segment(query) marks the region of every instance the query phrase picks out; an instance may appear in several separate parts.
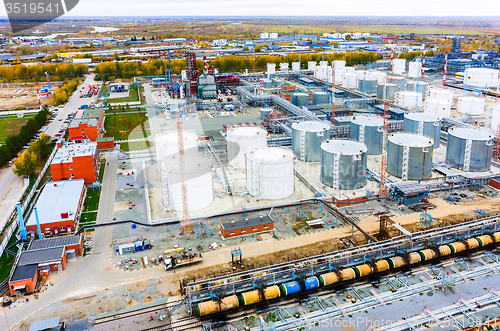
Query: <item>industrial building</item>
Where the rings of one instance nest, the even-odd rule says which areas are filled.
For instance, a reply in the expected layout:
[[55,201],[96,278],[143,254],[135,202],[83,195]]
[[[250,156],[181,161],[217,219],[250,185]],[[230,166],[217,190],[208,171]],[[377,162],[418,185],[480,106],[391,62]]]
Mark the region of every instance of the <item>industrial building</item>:
[[69,143],[61,146],[58,150],[50,165],[51,166],[52,180],[57,181],[68,179],[84,179],[87,185],[95,182],[98,178],[99,166],[100,165],[98,155],[96,142],[86,142],[82,143]]
[[85,184],[83,179],[76,179],[74,180],[56,181],[48,182],[43,188],[35,204],[34,210],[28,217],[26,224],[26,230],[34,236],[37,234],[39,224],[42,235],[54,235],[72,232],[75,230],[79,220],[79,216],[85,193]]
[[274,223],[272,218],[266,215],[258,218],[247,218],[243,220],[232,221],[225,223],[220,223],[220,228],[221,234],[223,238],[228,238],[250,234],[270,231],[274,229]]
[[104,130],[103,123],[104,125],[104,110],[101,108],[87,108],[83,113],[81,118],[73,119],[68,127],[68,132],[70,141],[81,142],[88,140],[95,142],[99,138],[101,134]]

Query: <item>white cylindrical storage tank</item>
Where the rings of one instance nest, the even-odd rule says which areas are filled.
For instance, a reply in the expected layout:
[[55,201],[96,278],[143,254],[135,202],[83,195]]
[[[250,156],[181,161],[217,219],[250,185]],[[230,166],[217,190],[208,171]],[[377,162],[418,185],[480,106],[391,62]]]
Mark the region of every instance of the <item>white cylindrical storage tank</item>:
[[[184,178],[187,190],[188,206],[190,211],[200,210],[209,206],[214,200],[214,195],[211,163],[209,159],[200,155],[185,155],[185,173]],[[178,156],[172,156],[164,160],[162,167],[163,176],[162,181],[167,184],[163,189],[163,203],[169,210],[183,211],[182,194],[182,178]]]
[[321,143],[325,140],[330,138],[330,125],[326,123],[314,121],[304,121],[302,122],[297,122],[292,124],[292,148],[293,152],[298,159],[307,162],[318,162],[321,158]]
[[377,71],[369,71],[370,78],[374,78],[378,80],[379,83],[385,83],[387,79],[387,75],[385,72]]
[[498,125],[500,121],[500,104],[497,104],[493,107],[492,112],[490,128],[495,131],[499,130],[498,129]]
[[406,86],[406,90],[409,91],[419,92],[422,94],[422,98],[425,98],[427,90],[428,84],[427,82],[419,81],[408,81]]
[[314,71],[316,67],[316,62],[314,61],[309,61],[308,64],[308,70],[310,71]]
[[314,77],[321,80],[325,80],[327,75],[328,70],[328,67],[324,66],[318,66],[320,67],[316,67],[314,71]]
[[345,72],[346,73],[355,73],[355,67],[344,67],[343,69]]
[[377,98],[380,99],[384,100],[384,95],[386,99],[393,100],[395,96],[397,91],[399,90],[399,85],[394,83],[379,83],[377,86]]
[[412,133],[394,133],[389,135],[387,149],[387,171],[394,176],[407,180],[418,180],[430,178],[432,174],[432,161],[434,140],[430,137]]
[[278,65],[280,66],[280,71],[288,71],[289,67],[289,63],[287,62],[282,62]]
[[399,85],[399,89],[400,91],[404,91],[406,88],[406,78],[401,76],[387,76],[387,82],[392,83],[398,84]]
[[420,93],[419,92],[407,91],[398,91],[397,94],[396,101],[399,105],[410,108],[416,108],[414,107],[420,108],[422,105],[422,98]]
[[429,98],[432,99],[440,99],[445,100],[451,103],[453,102],[453,92],[449,90],[443,89],[432,89],[430,90],[429,91]]
[[350,139],[358,141],[365,144],[367,147],[367,155],[376,155],[382,153],[383,143],[383,121],[382,117],[374,116],[367,117],[363,116],[357,116],[352,119],[350,123]]
[[343,80],[343,77],[345,73],[345,70],[343,69],[334,69],[335,75],[335,84],[341,84]]
[[458,101],[458,105],[457,109],[459,113],[465,114],[476,115],[481,115],[484,113],[485,103],[485,99],[476,97],[472,97],[464,96],[463,97],[459,97]]
[[[168,131],[168,132],[157,134],[154,141],[155,148],[157,160],[158,173],[162,174],[161,173],[161,165],[165,158],[178,154],[179,151],[178,146],[178,136],[177,131]],[[191,130],[184,130],[183,133],[184,145],[184,149],[185,155],[193,155],[198,153],[198,138],[195,132]]]
[[276,64],[274,63],[268,63],[267,66],[267,74],[269,75],[273,75],[275,74]]
[[357,76],[358,81],[364,78],[370,78],[369,72],[364,70],[356,70],[355,72]]
[[454,127],[448,131],[447,149],[446,156],[446,163],[450,164],[453,168],[462,169],[465,171],[478,172],[488,171],[490,169],[494,135],[487,131],[470,128],[462,128]]
[[292,65],[292,71],[297,72],[301,71],[300,70],[300,62],[293,62]]
[[406,66],[406,60],[404,59],[394,59],[393,62],[393,70],[392,70],[394,74],[402,74],[405,72]]
[[323,67],[327,67],[328,65],[328,61],[320,61],[319,64],[319,66]]
[[340,69],[345,68],[346,62],[343,60],[335,60],[333,61],[334,69]]
[[233,168],[240,169],[245,168],[245,154],[257,148],[262,148],[267,146],[267,133],[264,129],[257,127],[236,127],[228,129],[226,138],[227,142],[228,158],[229,163]]
[[476,68],[468,68],[465,72],[463,84],[469,87],[486,88],[493,88],[497,86],[498,82],[498,69]]
[[425,102],[424,113],[434,114],[435,115],[440,118],[446,117],[450,117],[451,105],[451,103],[446,100],[438,99],[431,99],[427,98]]
[[327,140],[321,144],[322,155],[321,160],[321,179],[322,183],[330,187],[337,187],[342,190],[352,190],[360,188],[366,185],[367,153],[367,146],[363,143],[351,140]]
[[434,148],[438,148],[440,146],[441,124],[440,118],[433,114],[425,113],[408,113],[404,115],[403,130],[405,132],[418,133],[416,134],[425,135],[431,137],[434,141]]
[[419,62],[414,61],[409,63],[408,76],[412,78],[417,78],[421,76],[421,63]]
[[276,147],[269,147],[256,149],[250,152],[246,156],[246,169],[247,189],[251,195],[257,199],[283,199],[288,197],[294,193],[294,172],[293,155],[291,151]]
[[345,73],[343,76],[342,83],[342,87],[349,88],[356,88],[357,86],[357,75],[354,73]]

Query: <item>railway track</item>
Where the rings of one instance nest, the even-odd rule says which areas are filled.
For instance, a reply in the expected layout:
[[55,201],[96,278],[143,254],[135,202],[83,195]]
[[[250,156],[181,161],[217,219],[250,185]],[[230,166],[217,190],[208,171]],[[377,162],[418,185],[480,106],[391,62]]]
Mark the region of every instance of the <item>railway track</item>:
[[170,323],[163,325],[155,327],[144,329],[141,331],[180,331],[189,330],[194,328],[198,328],[209,321],[205,319],[201,319],[195,316],[190,316],[188,317],[182,318]]
[[178,300],[160,304],[146,307],[126,312],[109,315],[97,318],[92,321],[93,325],[97,325],[119,320],[140,315],[149,313],[153,313],[162,310],[167,310],[167,311],[171,309],[182,302],[184,300]]

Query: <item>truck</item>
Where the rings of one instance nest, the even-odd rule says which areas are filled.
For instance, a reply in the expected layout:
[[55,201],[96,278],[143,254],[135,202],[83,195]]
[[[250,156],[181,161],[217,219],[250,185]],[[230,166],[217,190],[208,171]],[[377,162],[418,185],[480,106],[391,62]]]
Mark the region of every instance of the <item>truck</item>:
[[171,270],[176,268],[177,267],[178,267],[200,263],[204,260],[203,259],[199,253],[199,255],[195,253],[190,253],[186,254],[184,253],[179,257],[175,257],[171,255],[166,256],[164,259],[164,267],[165,271]]

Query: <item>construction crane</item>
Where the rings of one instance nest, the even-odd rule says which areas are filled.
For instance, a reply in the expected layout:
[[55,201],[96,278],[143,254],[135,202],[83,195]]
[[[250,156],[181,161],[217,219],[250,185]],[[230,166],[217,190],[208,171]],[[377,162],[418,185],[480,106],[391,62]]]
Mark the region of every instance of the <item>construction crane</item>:
[[389,103],[386,99],[385,90],[384,88],[384,104],[383,127],[383,137],[382,156],[380,176],[380,183],[378,195],[380,197],[384,197],[388,196],[388,188],[386,184],[386,174],[387,152],[387,148],[388,126],[388,117]]
[[181,223],[181,235],[185,233],[188,239],[189,239],[192,230],[192,226],[189,213],[188,204],[187,187],[185,175],[185,155],[184,146],[183,129],[182,120],[179,114],[180,111],[178,109],[176,116],[176,125],[177,131],[179,163],[181,176],[182,208],[183,206],[183,217]]

